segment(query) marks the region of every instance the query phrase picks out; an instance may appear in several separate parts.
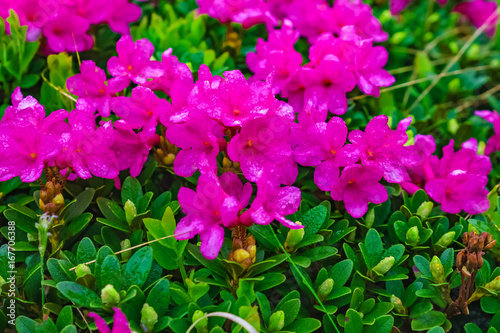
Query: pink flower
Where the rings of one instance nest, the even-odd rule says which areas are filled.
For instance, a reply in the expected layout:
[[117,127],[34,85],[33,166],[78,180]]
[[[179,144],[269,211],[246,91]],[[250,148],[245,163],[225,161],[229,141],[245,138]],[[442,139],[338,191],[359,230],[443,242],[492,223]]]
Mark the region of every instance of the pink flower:
[[133,89],[130,97],[123,97],[123,96],[112,98],[111,106],[115,114],[117,115],[128,124],[131,128],[136,129],[143,128],[143,134],[147,135],[151,135],[155,133],[159,118],[162,116],[170,113],[171,105],[164,99],[158,98],[150,89],[139,86]]
[[208,163],[210,170],[217,170],[216,156],[219,154],[219,145],[216,137],[212,132],[213,123],[204,113],[200,113],[195,116],[194,115],[186,122],[182,124],[175,124],[168,127],[165,135],[168,141],[182,149],[178,153],[174,161],[174,170],[177,175],[184,177],[191,177],[198,168],[204,163]]
[[357,162],[360,154],[356,147],[350,144],[346,145],[347,132],[347,128],[344,121],[338,117],[334,117],[327,123],[317,123],[301,133],[300,142],[297,147],[294,147],[294,157],[297,162],[305,166],[316,166],[314,173],[314,181],[319,188],[324,191],[329,191],[339,176],[339,168],[348,166]]
[[390,10],[392,15],[397,15],[403,11],[413,0],[390,0]]
[[287,120],[277,117],[261,118],[249,120],[242,128],[240,132],[232,138],[227,147],[227,151],[231,160],[236,162],[240,162],[241,169],[244,175],[248,180],[256,182],[266,174],[272,174],[276,175],[282,184],[292,184],[296,179],[298,172],[297,165],[293,159],[292,154],[292,150],[288,141],[290,129],[290,124]]
[[159,62],[149,60],[154,52],[154,47],[152,43],[146,39],[140,39],[134,43],[130,36],[124,36],[117,42],[117,49],[118,57],[114,56],[109,59],[107,65],[110,74],[115,77],[127,77],[137,84],[142,84],[146,83],[148,79],[163,76],[163,71]]
[[106,3],[106,5],[109,6],[109,14],[106,21],[108,22],[110,27],[113,31],[123,35],[130,35],[129,23],[136,21],[141,17],[142,12],[140,7],[136,4],[131,3],[127,0],[112,0]]
[[421,135],[419,134],[415,136],[414,145],[407,146],[403,147],[402,154],[402,161],[412,181],[406,181],[400,184],[404,189],[411,194],[424,187],[426,183],[435,178],[438,173],[439,163],[439,158],[433,154],[436,148],[435,139],[430,135]]
[[300,206],[301,194],[300,190],[296,187],[290,186],[280,187],[278,183],[270,178],[264,177],[257,182],[258,191],[257,195],[249,209],[242,214],[241,219],[242,223],[246,225],[250,225],[254,222],[262,225],[266,225],[276,220],[285,226],[291,229],[299,229],[304,227],[289,220],[284,217],[290,215],[296,212]]
[[47,44],[50,52],[57,53],[63,52],[68,50],[72,52],[88,50],[92,47],[94,42],[92,37],[86,34],[90,27],[90,22],[87,20],[68,11],[60,10],[58,15],[45,24],[42,30],[44,35],[47,39]]
[[486,146],[485,150],[485,154],[488,155],[496,151],[500,151],[500,116],[497,111],[476,111],[475,114],[476,115],[483,118],[487,121],[493,124],[494,133],[489,139]]
[[112,307],[115,312],[113,319],[113,329],[111,330],[104,319],[96,313],[92,312],[88,314],[89,317],[94,319],[97,327],[100,333],[132,333],[131,328],[130,330],[130,325],[124,313],[117,307]]
[[454,150],[454,140],[450,140],[449,144],[443,148],[443,156],[440,161],[440,168],[439,173],[442,178],[444,178],[450,174],[457,170],[461,170],[467,173],[487,176],[492,169],[492,166],[489,157],[485,155],[477,155],[477,139],[472,138],[462,144],[462,148],[456,152]]
[[364,166],[372,167],[376,167],[382,170],[385,180],[392,183],[399,183],[409,180],[409,176],[402,163],[402,156],[403,146],[407,140],[406,130],[411,121],[411,117],[406,118],[399,123],[397,130],[391,130],[388,125],[388,117],[383,114],[372,119],[367,125],[364,133],[359,130],[354,130],[349,133],[349,139],[361,152],[361,161]]
[[342,172],[340,178],[336,181],[332,187],[331,192],[332,199],[344,202],[346,210],[352,217],[357,218],[362,217],[366,212],[368,208],[368,201],[377,204],[382,203],[388,199],[388,195],[384,186],[379,183],[383,174],[380,169],[373,167],[368,167],[357,164],[346,167]]
[[485,24],[487,24],[485,31],[488,36],[492,37],[495,33],[497,22],[498,20],[497,5],[495,1],[476,0],[471,0],[473,1],[468,1],[457,4],[453,10],[455,12],[461,13],[463,15],[472,22],[472,24],[478,28]]
[[[237,205],[238,212],[241,212],[244,208],[248,206],[253,190],[252,185],[248,182],[243,185],[241,181],[238,177],[236,173],[232,172],[224,172],[220,177],[220,183],[222,188],[229,196],[233,197],[237,200],[232,202]],[[240,221],[235,219],[232,223],[228,223],[224,226],[231,228],[237,225]]]
[[104,117],[109,117],[110,113],[110,102],[112,96],[128,87],[129,83],[127,79],[120,77],[107,81],[106,75],[103,69],[97,67],[93,61],[87,60],[89,61],[83,61],[80,67],[81,74],[77,74],[68,78],[66,84],[69,91],[78,96],[85,99],[88,103],[92,104],[100,113]]
[[57,157],[57,166],[61,169],[72,167],[79,177],[86,179],[91,178],[93,175],[98,177],[112,179],[119,175],[119,165],[115,155],[112,150],[112,146],[114,141],[114,133],[111,122],[106,122],[101,127],[96,128],[93,110],[85,101],[79,100],[76,105],[76,109],[71,112],[68,120],[71,127],[71,132],[63,134],[61,141],[63,146],[64,153]]
[[201,246],[200,250],[207,259],[214,259],[218,254],[222,245],[224,237],[224,229],[221,225],[228,226],[233,225],[238,218],[238,214],[240,207],[238,200],[234,197],[227,194],[223,189],[217,177],[211,173],[202,173],[198,180],[196,192],[183,186],[179,191],[178,198],[181,207],[186,216],[181,219],[175,231],[177,241],[193,238],[195,235],[200,234]]
[[441,209],[446,212],[452,214],[457,214],[463,210],[468,213],[473,214],[479,214],[485,212],[489,207],[489,202],[487,197],[488,191],[485,187],[488,181],[487,176],[475,174],[470,174],[462,170],[454,170],[447,177],[432,180],[426,184],[425,189],[431,198],[441,204]]

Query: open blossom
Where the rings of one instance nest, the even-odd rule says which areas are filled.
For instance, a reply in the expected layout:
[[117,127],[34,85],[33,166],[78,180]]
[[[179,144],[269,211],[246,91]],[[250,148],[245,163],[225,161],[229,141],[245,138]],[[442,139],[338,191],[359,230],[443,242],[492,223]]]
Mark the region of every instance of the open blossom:
[[450,140],[449,144],[443,148],[443,156],[440,161],[440,168],[439,173],[441,177],[445,177],[453,172],[457,170],[461,170],[471,174],[475,174],[487,176],[492,169],[492,165],[488,156],[477,154],[477,139],[472,138],[463,143],[461,149],[455,153],[454,144],[454,140]]
[[[232,203],[237,205],[238,212],[241,212],[244,208],[248,206],[253,190],[252,185],[248,182],[243,185],[237,174],[233,172],[224,172],[220,177],[220,182],[221,186],[225,193],[237,200]],[[230,228],[236,226],[237,223],[242,222],[239,220],[234,220],[234,221],[225,225],[225,226]]]
[[409,180],[409,176],[402,163],[402,156],[403,146],[407,140],[406,130],[410,123],[412,118],[408,117],[399,123],[397,130],[391,130],[388,125],[388,117],[383,114],[372,119],[368,124],[364,132],[360,130],[354,130],[349,133],[349,139],[360,151],[360,156],[362,164],[369,167],[376,167],[382,170],[385,180],[392,183],[399,183]]
[[143,133],[147,135],[151,135],[155,133],[158,122],[160,117],[170,113],[170,104],[165,99],[159,98],[149,89],[139,86],[133,89],[130,97],[126,97],[122,96],[113,98],[111,105],[114,112],[132,128],[136,129],[143,128]]
[[63,110],[55,111],[46,118],[44,108],[31,96],[23,97],[18,87],[12,95],[14,105],[6,109],[5,114],[0,123],[0,182],[20,175],[22,182],[32,182],[40,177],[45,166],[61,153],[62,149],[60,142],[61,135],[69,129],[65,120],[69,114]]
[[239,133],[232,138],[228,145],[227,150],[231,160],[240,163],[241,169],[246,178],[251,181],[257,181],[266,174],[272,173],[276,175],[282,184],[292,184],[295,180],[298,173],[298,169],[297,165],[293,159],[291,146],[288,141],[290,130],[289,121],[278,117],[273,117],[269,118],[260,118],[249,120]]
[[350,215],[356,218],[362,217],[367,211],[369,202],[377,204],[382,203],[388,199],[388,195],[387,191],[383,185],[379,183],[383,174],[382,170],[375,167],[368,167],[357,164],[344,168],[340,176],[333,185],[331,191],[331,198],[338,201],[343,201],[346,209]]
[[218,254],[222,246],[224,237],[224,230],[223,226],[228,226],[233,225],[238,218],[238,213],[240,209],[239,201],[236,197],[228,195],[223,189],[217,177],[211,173],[202,173],[198,180],[196,192],[188,188],[183,187],[179,190],[178,199],[181,207],[186,216],[181,219],[177,226],[175,232],[177,240],[183,240],[192,238],[199,233],[201,241],[201,253],[208,259],[214,259]]
[[301,194],[300,189],[290,186],[280,187],[278,182],[268,177],[262,177],[257,183],[257,195],[249,209],[242,214],[241,218],[241,222],[246,225],[251,225],[252,221],[258,224],[264,225],[269,224],[275,220],[287,227],[291,229],[301,229],[303,226],[285,218],[286,215],[290,215],[296,212],[300,206]]
[[496,26],[498,21],[497,4],[495,1],[477,0],[468,1],[462,2],[456,5],[453,11],[460,13],[466,17],[470,20],[472,24],[478,28],[485,24],[487,24],[485,31],[487,35],[491,37],[495,34]]
[[111,57],[108,61],[107,66],[110,73],[113,77],[127,77],[135,83],[138,84],[142,84],[146,83],[148,79],[163,76],[163,70],[159,62],[150,60],[151,57],[154,51],[154,47],[150,41],[146,39],[141,39],[135,42],[134,42],[130,36],[123,36],[117,43],[117,50],[118,56]]
[[485,150],[485,154],[488,155],[496,151],[500,151],[500,116],[497,111],[476,111],[475,114],[476,115],[483,118],[492,124],[494,129],[494,133],[489,139],[486,146]]
[[295,160],[300,164],[306,166],[316,166],[314,173],[314,181],[319,188],[324,191],[329,191],[339,176],[339,169],[353,164],[357,162],[359,158],[359,152],[354,145],[346,144],[347,134],[348,131],[344,121],[338,117],[332,117],[328,123],[322,122],[311,126],[304,130],[297,130],[298,137],[294,139],[298,141],[297,147],[293,147],[293,152]]
[[414,145],[404,146],[402,152],[402,161],[412,181],[406,181],[401,184],[402,188],[411,194],[424,187],[426,183],[435,178],[438,173],[439,159],[436,155],[433,155],[436,149],[436,144],[434,138],[430,135],[423,135],[419,134],[415,136]]
[[96,65],[92,60],[82,61],[80,68],[81,73],[68,78],[66,84],[69,91],[73,94],[85,99],[88,103],[93,105],[100,113],[104,117],[109,117],[110,113],[110,103],[112,96],[128,87],[129,82],[121,77],[113,79],[107,80],[104,70],[96,66]]
[[111,0],[105,4],[109,7],[109,14],[106,20],[105,20],[113,31],[119,33],[123,35],[130,35],[129,23],[136,21],[140,18],[142,13],[141,9],[137,4],[131,3],[127,0]]
[[113,326],[112,331],[109,327],[105,320],[100,316],[96,313],[92,312],[88,314],[89,317],[94,319],[97,327],[100,333],[132,333],[129,323],[125,315],[119,308],[113,307],[114,312],[113,321]]
[[184,123],[171,125],[167,128],[166,135],[167,140],[181,149],[174,160],[174,169],[175,173],[181,176],[186,177],[192,176],[199,167],[206,162],[213,171],[217,169],[216,157],[219,152],[219,145],[217,141],[217,137],[212,133],[213,124],[209,117],[201,112],[197,114]]

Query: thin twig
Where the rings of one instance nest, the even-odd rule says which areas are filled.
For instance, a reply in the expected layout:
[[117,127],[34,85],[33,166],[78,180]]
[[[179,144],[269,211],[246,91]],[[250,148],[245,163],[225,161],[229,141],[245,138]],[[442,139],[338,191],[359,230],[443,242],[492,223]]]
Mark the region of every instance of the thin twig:
[[47,70],[49,68],[45,68],[42,72],[41,75],[42,79],[50,86],[56,90],[61,94],[65,96],[76,103],[77,101],[74,97],[65,92],[64,91],[61,87],[56,86],[48,80],[47,79],[44,74]]

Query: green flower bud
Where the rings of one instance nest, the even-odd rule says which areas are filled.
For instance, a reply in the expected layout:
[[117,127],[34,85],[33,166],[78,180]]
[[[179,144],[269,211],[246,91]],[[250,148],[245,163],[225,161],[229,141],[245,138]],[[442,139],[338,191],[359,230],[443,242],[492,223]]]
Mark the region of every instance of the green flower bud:
[[280,310],[275,312],[270,316],[268,330],[270,332],[274,332],[279,331],[284,327],[285,323],[285,315],[284,311]]
[[469,60],[475,60],[479,59],[480,53],[481,52],[480,47],[478,44],[474,43],[469,48],[466,54],[466,58]]
[[407,310],[404,306],[401,300],[401,299],[394,295],[392,295],[390,299],[390,301],[393,305],[396,313],[405,315],[407,314]]
[[[129,239],[126,239],[120,242],[121,248],[122,251],[127,249],[131,247],[131,244]],[[132,253],[130,252],[132,251],[126,251],[121,253],[122,260],[126,262],[130,259]]]
[[[302,241],[303,238],[305,233],[305,228],[300,228],[302,229],[290,229],[287,235],[284,245],[286,251],[289,252],[293,252],[298,244]],[[298,225],[301,222],[297,222]]]
[[146,327],[147,331],[152,331],[155,325],[158,321],[158,315],[154,309],[154,308],[145,303],[141,311],[141,323]]
[[375,220],[375,212],[374,208],[369,208],[365,216],[365,225],[367,228],[371,228]]
[[120,301],[120,296],[119,294],[111,284],[108,284],[102,289],[101,294],[101,298],[104,304],[111,307],[117,305]]
[[497,293],[500,293],[500,276],[497,276],[495,279],[487,283],[484,287],[489,290],[493,291]]
[[406,234],[406,243],[411,246],[417,246],[419,241],[420,241],[419,231],[417,226],[414,226],[408,230]]
[[8,282],[0,275],[0,287],[4,285],[4,284]]
[[453,118],[449,120],[447,126],[448,124],[448,130],[451,134],[455,134],[458,131],[459,127],[458,121],[454,118]]
[[440,260],[437,256],[434,256],[431,261],[430,264],[430,270],[434,280],[434,282],[438,283],[442,283],[445,281],[444,272],[444,268]]
[[79,264],[76,268],[76,274],[77,278],[83,277],[84,275],[91,274],[91,270],[87,265],[83,264]]
[[433,202],[427,201],[426,201],[422,203],[417,210],[417,215],[424,219],[428,217],[430,214],[433,208]]
[[372,270],[380,275],[383,275],[387,273],[393,266],[395,262],[395,258],[393,256],[389,256],[382,259]]
[[455,236],[455,231],[451,231],[446,233],[437,241],[436,246],[439,246],[445,248],[450,245],[453,241]]
[[391,43],[396,45],[399,44],[406,38],[407,34],[406,32],[397,32],[393,34],[390,40]]
[[133,219],[137,216],[137,212],[135,204],[130,200],[127,200],[127,201],[124,206],[125,214],[127,223],[130,224]]
[[485,153],[486,143],[484,141],[480,141],[478,144],[478,155],[484,155]]
[[459,78],[453,78],[448,84],[448,90],[452,93],[458,93],[460,89],[461,83]]
[[193,323],[202,318],[195,326],[196,330],[197,328],[198,333],[207,333],[208,331],[208,319],[207,317],[203,318],[205,315],[205,313],[204,312],[200,310],[196,310],[193,315],[192,320]]
[[330,294],[333,288],[334,284],[334,280],[331,278],[327,278],[318,288],[317,293],[320,299],[323,300]]

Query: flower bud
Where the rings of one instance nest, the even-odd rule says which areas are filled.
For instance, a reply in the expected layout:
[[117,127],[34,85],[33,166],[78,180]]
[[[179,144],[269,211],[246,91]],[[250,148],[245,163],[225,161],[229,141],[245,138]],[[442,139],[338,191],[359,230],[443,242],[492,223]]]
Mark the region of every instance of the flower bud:
[[77,278],[83,277],[84,275],[91,274],[91,270],[87,265],[83,264],[79,264],[76,268],[76,274]]
[[154,308],[145,303],[141,311],[141,322],[147,330],[148,332],[153,330],[154,327],[158,321],[158,315],[154,309]]
[[500,293],[500,276],[497,276],[495,279],[487,283],[484,287],[487,289],[497,293]]
[[393,266],[395,262],[395,258],[393,256],[389,256],[382,259],[372,270],[377,273],[377,274],[382,275],[386,274]]
[[431,261],[430,264],[430,270],[433,277],[434,281],[435,282],[439,284],[444,282],[445,281],[444,272],[444,268],[440,260],[437,256],[434,256]]
[[330,294],[333,289],[334,284],[334,280],[331,278],[327,278],[318,288],[317,293],[318,297],[322,300],[326,299],[326,297]]
[[406,243],[411,246],[417,246],[420,240],[420,238],[418,228],[417,226],[414,226],[408,230],[406,234]]
[[222,162],[222,166],[225,168],[231,168],[232,166],[232,161],[226,157],[224,157]]
[[52,200],[52,204],[53,203],[56,205],[61,206],[65,204],[63,196],[60,192],[59,194],[55,196]]
[[394,295],[392,295],[390,299],[391,304],[393,304],[395,312],[399,314],[405,315],[407,314],[407,310],[404,306],[401,300],[401,299]]
[[233,252],[233,257],[237,262],[241,262],[250,257],[250,255],[246,250],[242,249],[238,249]]
[[367,213],[366,213],[364,221],[365,221],[365,225],[367,228],[371,228],[375,220],[375,212],[374,208],[369,208],[371,209],[368,209]]
[[422,203],[417,210],[417,215],[418,215],[423,219],[427,218],[430,214],[433,208],[433,202],[430,201],[426,201]]
[[[120,242],[121,248],[122,251],[127,249],[131,247],[131,244],[129,239],[124,239],[124,240]],[[132,253],[130,252],[132,251],[126,251],[121,253],[121,257],[123,261],[127,262],[130,258]]]
[[478,144],[478,155],[484,155],[485,153],[486,143],[484,141],[480,141]]
[[275,332],[279,331],[284,327],[285,323],[285,315],[284,311],[280,310],[275,312],[270,316],[268,330],[268,332]]
[[456,233],[454,232],[456,231],[452,231],[445,233],[438,241],[435,245],[444,248],[448,247],[453,241]]
[[130,224],[133,219],[137,216],[137,212],[135,204],[130,200],[127,200],[124,206],[125,214],[127,223]]
[[[302,229],[290,229],[287,235],[284,245],[286,252],[293,252],[302,240],[304,236],[305,232],[304,228],[300,228]],[[301,222],[297,222],[298,225]]]
[[172,166],[176,157],[177,156],[171,153],[170,153],[166,155],[168,156],[163,157],[163,158],[162,162],[167,166]]
[[101,293],[101,298],[104,304],[111,307],[117,305],[120,301],[120,296],[119,294],[111,284],[107,284],[102,290]]
[[208,332],[208,319],[207,317],[203,318],[205,315],[205,313],[204,312],[200,310],[196,310],[193,315],[192,320],[193,323],[202,318],[197,324],[196,322],[195,328],[197,329],[198,333],[204,333]]

